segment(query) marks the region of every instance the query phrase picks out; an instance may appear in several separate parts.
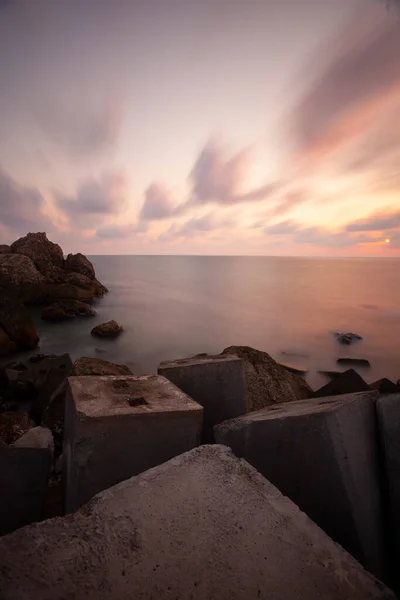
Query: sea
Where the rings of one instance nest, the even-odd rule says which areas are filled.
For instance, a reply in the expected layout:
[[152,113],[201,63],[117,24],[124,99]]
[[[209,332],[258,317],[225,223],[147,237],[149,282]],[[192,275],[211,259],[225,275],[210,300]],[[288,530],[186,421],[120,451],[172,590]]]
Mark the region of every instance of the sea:
[[[155,374],[160,361],[193,356],[199,353],[217,354],[229,345],[247,345],[267,352],[278,361],[289,362],[307,370],[307,379],[314,389],[328,381],[318,371],[338,369],[336,362],[339,357],[365,358],[370,361],[370,368],[356,368],[368,383],[385,376],[394,380],[400,379],[400,259],[209,256],[91,256],[99,280],[109,288],[109,293],[93,304],[98,316],[56,324],[41,321],[39,309],[33,309],[40,338],[40,352],[58,354],[68,352],[73,359],[83,356],[100,358],[129,366],[135,374]],[[91,336],[90,331],[97,323],[116,319],[125,329],[118,339],[101,339]],[[349,346],[340,346],[335,337],[335,332],[356,332],[364,339]]]

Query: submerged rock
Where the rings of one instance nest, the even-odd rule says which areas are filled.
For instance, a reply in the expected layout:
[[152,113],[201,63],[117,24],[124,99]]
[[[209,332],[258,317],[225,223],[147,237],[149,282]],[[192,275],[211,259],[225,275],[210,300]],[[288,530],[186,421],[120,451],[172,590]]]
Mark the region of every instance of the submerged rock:
[[305,375],[308,371],[308,369],[291,363],[286,363],[280,362],[278,364],[288,371],[294,374],[301,375]]
[[77,300],[64,300],[52,304],[44,308],[42,312],[41,319],[56,322],[73,319],[76,316],[95,316],[96,314],[95,310],[88,304]]
[[363,339],[361,335],[355,333],[349,332],[346,333],[336,332],[335,335],[338,342],[344,345],[349,345],[354,341],[361,340]]
[[336,362],[338,363],[336,364],[342,364],[347,365],[345,364],[351,365],[351,364],[359,366],[370,367],[370,363],[367,359],[357,358],[348,357],[344,357],[342,358],[338,358]]
[[122,326],[114,320],[100,324],[93,328],[91,332],[92,335],[102,337],[115,337],[119,335],[123,330]]
[[305,399],[312,397],[313,391],[304,379],[288,371],[280,365],[267,353],[245,346],[232,346],[225,349],[222,354],[236,355],[243,360],[248,398],[249,410],[254,411],[273,404],[293,401]]

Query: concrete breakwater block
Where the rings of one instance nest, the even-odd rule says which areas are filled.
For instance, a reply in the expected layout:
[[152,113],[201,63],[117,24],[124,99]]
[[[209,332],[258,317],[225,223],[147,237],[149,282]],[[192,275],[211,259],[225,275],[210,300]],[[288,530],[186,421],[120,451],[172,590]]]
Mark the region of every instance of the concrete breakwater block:
[[400,593],[400,575],[399,571],[400,553],[400,394],[395,394],[380,398],[377,403],[378,421],[383,454],[387,517],[387,529],[389,538],[392,576],[395,582],[392,586],[396,588],[397,593]]
[[243,365],[242,360],[237,357],[229,355],[207,356],[200,355],[192,358],[161,362],[157,372],[168,379],[190,396],[204,408],[204,418],[203,441],[208,442],[213,442],[213,429],[214,425],[243,414],[247,412],[246,391]]
[[394,600],[394,595],[335,543],[287,498],[244,461],[236,459],[228,449],[220,446],[202,446],[101,493],[73,515],[49,520],[20,530],[0,540],[2,576],[0,580],[0,597],[5,600],[49,600],[73,598],[77,600],[171,600],[250,600],[260,598],[266,600]]
[[5,445],[0,445],[0,536],[7,534],[18,528],[43,519],[44,502],[48,480],[52,467],[52,455],[50,450],[46,448]]
[[367,392],[320,399],[313,399],[283,404],[261,410],[221,424],[215,428],[215,437],[217,442],[231,447],[237,456],[244,458],[303,510],[325,531],[361,562],[367,569],[380,577],[384,577],[383,522],[377,452],[375,405],[378,392]]
[[158,376],[101,376],[85,377],[69,377],[67,387],[64,432],[64,462],[65,510],[70,513],[89,500],[97,493],[130,477],[166,461],[199,445],[201,438],[203,408],[165,378]]

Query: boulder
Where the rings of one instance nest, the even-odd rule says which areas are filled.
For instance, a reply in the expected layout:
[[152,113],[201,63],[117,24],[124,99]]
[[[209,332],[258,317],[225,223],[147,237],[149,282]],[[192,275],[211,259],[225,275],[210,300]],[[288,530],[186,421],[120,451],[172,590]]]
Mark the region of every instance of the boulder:
[[30,285],[44,283],[45,279],[43,275],[38,270],[32,260],[27,256],[15,254],[0,254],[0,281],[1,287],[7,290],[8,287],[20,288],[24,285]]
[[133,375],[132,371],[130,370],[128,366],[116,364],[102,359],[96,358],[81,357],[74,362],[73,369],[73,375],[80,376],[105,376],[109,375],[113,376],[124,375]]
[[236,355],[243,360],[247,392],[247,400],[250,412],[273,404],[306,399],[312,397],[313,391],[306,381],[300,377],[291,373],[277,363],[271,356],[264,352],[245,346],[232,346],[225,349],[222,354]]
[[53,395],[59,387],[73,371],[73,364],[68,354],[64,354],[53,359],[45,359],[37,363],[32,364],[31,369],[31,374],[34,385],[38,392],[32,407],[32,413],[37,417],[41,417],[51,400]]
[[92,335],[102,337],[115,337],[119,335],[123,330],[122,326],[114,320],[100,324],[93,328],[91,332]]
[[0,443],[12,444],[16,441],[25,433],[35,425],[27,413],[19,412],[5,412],[0,414]]
[[47,239],[46,233],[28,233],[27,235],[17,240],[11,245],[11,249],[14,254],[23,255],[27,256],[32,260],[39,271],[43,275],[52,277],[54,274],[54,266],[63,269],[64,265],[64,257],[63,252],[60,246],[52,242]]
[[349,369],[343,373],[337,375],[328,383],[314,393],[314,397],[318,398],[361,392],[365,392],[371,389],[361,376],[353,369]]
[[0,299],[0,325],[11,341],[15,343],[18,350],[31,350],[35,348],[40,340],[36,330],[34,320],[26,308],[22,305],[10,299]]
[[76,316],[95,316],[96,314],[95,310],[88,304],[77,300],[64,300],[52,304],[44,308],[41,316],[43,320],[53,321],[55,322],[67,320],[74,318]]
[[51,455],[54,456],[54,443],[53,436],[51,430],[45,427],[37,426],[39,427],[33,427],[21,436],[18,440],[13,443],[13,446],[17,447],[45,449],[49,450]]
[[70,272],[78,273],[87,277],[93,280],[95,279],[95,270],[93,265],[89,259],[81,253],[75,254],[68,254],[65,263],[65,269]]
[[15,351],[17,347],[15,343],[15,342],[12,341],[2,328],[1,326],[0,328],[0,356],[3,356]]
[[11,254],[11,249],[9,245],[1,244],[0,245],[0,255],[3,254]]

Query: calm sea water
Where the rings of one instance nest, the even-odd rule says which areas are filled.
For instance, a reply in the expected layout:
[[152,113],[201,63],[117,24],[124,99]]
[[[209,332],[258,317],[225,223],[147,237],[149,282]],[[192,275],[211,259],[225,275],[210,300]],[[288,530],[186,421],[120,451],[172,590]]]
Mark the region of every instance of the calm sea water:
[[[99,279],[110,289],[110,293],[96,303],[97,318],[58,324],[47,324],[36,315],[41,340],[40,352],[69,352],[72,357],[93,356],[129,365],[135,373],[155,373],[160,360],[189,356],[202,352],[217,353],[229,345],[249,345],[268,352],[276,359],[294,362],[309,369],[308,380],[314,387],[325,382],[324,378],[317,374],[318,369],[335,368],[338,356],[355,356],[371,360],[371,370],[358,370],[370,381],[383,376],[400,379],[400,259],[337,259],[249,257],[91,256]],[[95,324],[113,318],[123,325],[125,332],[116,340],[100,340],[92,337],[89,332]],[[333,331],[353,331],[362,335],[365,340],[350,347],[340,347],[333,335]],[[303,356],[283,356],[281,352],[293,352]]]

